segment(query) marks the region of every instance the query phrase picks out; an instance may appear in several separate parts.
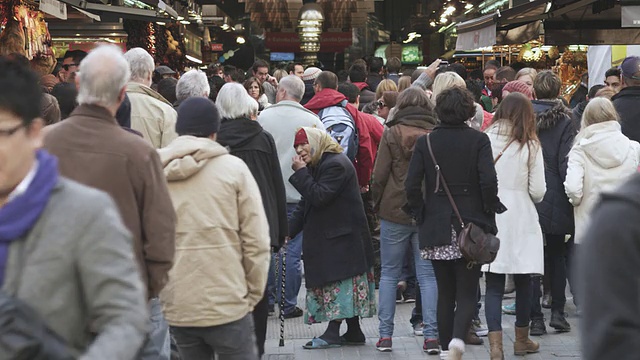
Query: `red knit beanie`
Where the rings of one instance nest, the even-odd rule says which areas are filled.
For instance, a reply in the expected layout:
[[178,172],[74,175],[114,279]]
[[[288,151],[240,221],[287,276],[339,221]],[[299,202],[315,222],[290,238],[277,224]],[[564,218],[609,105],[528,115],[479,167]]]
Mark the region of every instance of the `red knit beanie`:
[[305,131],[301,128],[295,135],[294,144],[294,148],[295,148],[300,145],[308,144],[309,143],[307,135]]
[[533,96],[532,91],[528,85],[524,82],[519,80],[514,80],[516,81],[511,81],[506,84],[502,90],[503,92],[503,98],[504,96],[504,91],[507,91],[511,93],[514,92],[518,92],[523,94],[529,98],[529,99],[533,99]]

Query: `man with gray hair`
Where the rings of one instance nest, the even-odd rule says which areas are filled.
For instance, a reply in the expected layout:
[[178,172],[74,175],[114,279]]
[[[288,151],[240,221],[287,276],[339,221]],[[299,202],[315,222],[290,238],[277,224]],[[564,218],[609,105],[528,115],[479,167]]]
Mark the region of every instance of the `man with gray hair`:
[[[260,113],[258,121],[263,128],[273,136],[276,146],[283,179],[288,179],[294,174],[291,165],[291,160],[296,154],[293,144],[296,132],[302,127],[314,127],[324,130],[324,126],[316,115],[299,104],[305,92],[305,86],[302,80],[296,75],[290,75],[281,79],[276,95],[276,103]],[[302,278],[301,265],[302,241],[302,232],[288,242],[286,254],[286,261],[287,267],[285,283],[285,303],[283,311],[286,318],[302,316],[302,311],[297,305],[297,297],[300,290]],[[302,197],[297,190],[286,180],[285,187],[287,202],[287,210],[289,217]],[[269,281],[271,290],[276,286],[276,278],[279,285],[281,276],[270,272]],[[276,301],[274,291],[269,290],[269,304],[272,309]]]
[[177,114],[171,103],[151,88],[153,73],[155,69],[154,60],[148,52],[141,48],[133,48],[123,55],[129,64],[131,72],[130,79],[126,91],[131,103],[131,128],[141,133],[145,139],[151,143],[156,149],[164,147],[177,137],[175,129]]
[[209,97],[210,92],[210,88],[206,74],[199,70],[194,69],[187,72],[181,76],[176,86],[176,97],[177,101],[174,105],[175,109],[185,100],[190,97]]
[[175,215],[158,153],[147,141],[122,129],[115,120],[115,115],[124,98],[130,75],[129,67],[120,49],[110,44],[93,50],[84,60],[77,77],[78,97],[79,105],[65,121],[51,126],[44,140],[44,147],[59,159],[59,169],[62,175],[81,183],[106,192],[112,197],[118,207],[122,220],[134,238],[134,250],[141,276],[146,285],[152,322],[142,359],[168,360],[170,351],[168,326],[164,320],[161,305],[156,299],[168,280],[168,272],[172,266],[175,248]]

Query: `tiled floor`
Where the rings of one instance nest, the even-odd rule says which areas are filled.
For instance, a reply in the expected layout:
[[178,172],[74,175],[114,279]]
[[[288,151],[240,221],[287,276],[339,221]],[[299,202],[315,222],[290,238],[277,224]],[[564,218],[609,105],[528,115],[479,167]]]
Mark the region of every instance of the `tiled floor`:
[[[375,344],[378,339],[378,322],[377,317],[362,320],[362,328],[367,338],[367,344],[363,346],[338,348],[323,350],[306,350],[301,347],[313,337],[321,335],[324,331],[326,324],[319,324],[311,326],[304,324],[302,318],[291,319],[285,320],[285,347],[279,347],[279,319],[275,316],[270,317],[267,335],[266,353],[263,360],[285,360],[302,359],[306,360],[361,359],[439,359],[439,356],[429,356],[422,352],[422,338],[413,336],[409,321],[413,304],[399,304],[396,311],[395,330],[393,341],[393,351],[389,353],[381,353],[376,350]],[[540,353],[519,357],[513,355],[514,326],[515,316],[503,315],[503,322],[505,359],[535,360],[566,359],[581,359],[578,337],[578,319],[576,315],[576,310],[568,293],[567,311],[569,321],[572,327],[572,331],[568,333],[550,333],[541,337],[533,337],[534,341],[539,341],[541,345]],[[489,348],[488,339],[484,338],[486,343],[481,346],[468,346],[464,359],[489,359]],[[304,307],[304,285],[299,300],[299,306]],[[513,298],[504,300],[503,305],[512,302]],[[550,316],[549,310],[545,310],[545,314],[548,320]],[[343,330],[347,329],[345,323]]]

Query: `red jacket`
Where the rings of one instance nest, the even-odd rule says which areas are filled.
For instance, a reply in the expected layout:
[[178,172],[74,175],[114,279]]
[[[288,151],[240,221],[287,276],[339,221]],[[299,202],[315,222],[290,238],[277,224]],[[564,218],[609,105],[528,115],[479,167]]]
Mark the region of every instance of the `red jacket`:
[[[369,185],[370,180],[373,169],[377,146],[374,139],[379,131],[378,142],[381,136],[381,132],[378,128],[369,125],[370,121],[363,119],[360,112],[351,104],[347,104],[346,108],[352,117],[358,130],[359,142],[359,147],[354,164],[357,173],[359,185],[362,187]],[[308,102],[303,106],[307,109],[317,114],[323,109],[328,107],[337,105],[347,99],[344,95],[336,90],[330,89],[324,89],[319,92]]]

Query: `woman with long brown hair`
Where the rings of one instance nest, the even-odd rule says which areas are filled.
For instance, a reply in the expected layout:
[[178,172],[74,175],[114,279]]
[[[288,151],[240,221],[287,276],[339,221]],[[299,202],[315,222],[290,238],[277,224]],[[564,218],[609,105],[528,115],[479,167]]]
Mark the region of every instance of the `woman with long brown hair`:
[[531,303],[530,275],[544,273],[543,248],[543,238],[535,205],[543,199],[546,190],[542,149],[536,133],[536,120],[531,101],[522,93],[511,93],[503,99],[494,117],[495,121],[486,131],[491,141],[495,167],[499,186],[498,196],[509,210],[496,216],[498,235],[501,241],[500,249],[494,262],[481,268],[486,274],[486,285],[485,308],[491,351],[491,360],[504,360],[502,345],[501,306],[504,291],[506,274],[513,274],[516,290],[516,311],[514,355],[538,352],[539,345],[529,339],[529,327]]

